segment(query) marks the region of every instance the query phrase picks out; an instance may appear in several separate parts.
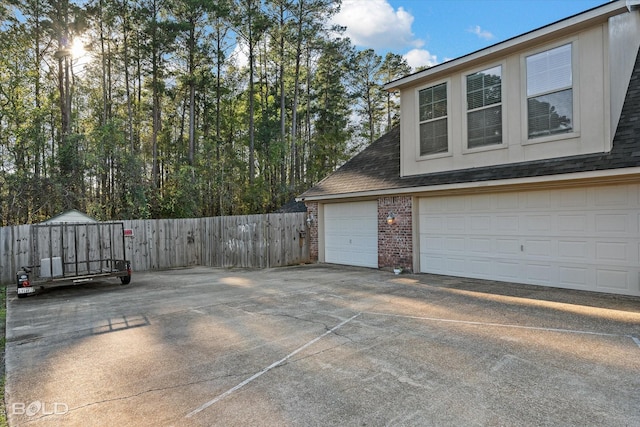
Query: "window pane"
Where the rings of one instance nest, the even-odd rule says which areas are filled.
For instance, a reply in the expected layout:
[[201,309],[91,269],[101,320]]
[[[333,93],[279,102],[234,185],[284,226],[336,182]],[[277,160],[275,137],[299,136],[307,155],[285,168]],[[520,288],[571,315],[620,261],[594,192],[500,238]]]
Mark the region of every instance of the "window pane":
[[487,127],[501,125],[502,121],[502,115],[501,106],[496,106],[498,107],[493,107],[485,109],[485,122]]
[[447,107],[447,87],[445,83],[425,89],[419,91],[420,139],[420,155],[429,155],[448,151]]
[[484,105],[490,105],[502,102],[501,101],[501,83],[493,86],[488,87],[485,92],[485,96]]
[[446,84],[442,84],[440,85],[425,89],[419,91],[419,118],[421,122],[447,116]]
[[420,121],[425,121],[433,119],[433,107],[432,103],[427,105],[423,106],[420,107]]
[[422,105],[429,104],[433,102],[432,93],[432,89],[424,89],[426,90],[421,90],[419,93],[419,99],[420,105]]
[[572,112],[573,98],[573,93],[571,89],[566,90],[528,99],[528,135],[530,139],[543,136],[566,133],[573,131],[573,116]]
[[433,87],[433,100],[435,101],[439,101],[446,100],[447,96],[446,91],[446,84],[440,84],[440,85]]
[[553,49],[530,56],[526,58],[527,75],[527,96],[533,96],[561,89],[572,87],[571,53],[572,44],[567,44]]
[[484,94],[482,90],[478,91],[476,91],[468,93],[467,96],[468,109],[470,110],[479,108],[483,106],[484,106]]
[[480,147],[502,143],[502,115],[501,106],[496,106],[468,113],[468,148],[473,148]]
[[434,104],[433,109],[433,118],[438,118],[443,117],[447,115],[447,102],[445,99],[444,101],[440,101]]
[[490,69],[485,70],[467,76],[467,109],[471,110],[494,104],[501,102],[501,66],[497,66]]
[[420,105],[424,105],[433,103],[433,88],[426,88],[428,89],[423,89],[419,91],[420,99]]
[[448,151],[447,120],[446,118],[419,125],[420,127],[420,155],[427,155],[446,152]]
[[482,145],[481,141],[482,142],[484,138],[484,128],[477,128],[475,129],[469,129],[468,133],[469,147],[470,148],[474,148]]
[[443,119],[432,122],[434,123],[434,133],[435,137],[440,138],[444,136],[446,137],[447,135],[447,121],[446,119]]
[[484,110],[468,113],[468,128],[470,131],[479,129],[481,130],[485,128],[484,124],[485,120],[484,119]]
[[469,92],[474,91],[481,90],[483,86],[483,78],[481,74],[482,73],[477,73],[467,76],[467,91]]

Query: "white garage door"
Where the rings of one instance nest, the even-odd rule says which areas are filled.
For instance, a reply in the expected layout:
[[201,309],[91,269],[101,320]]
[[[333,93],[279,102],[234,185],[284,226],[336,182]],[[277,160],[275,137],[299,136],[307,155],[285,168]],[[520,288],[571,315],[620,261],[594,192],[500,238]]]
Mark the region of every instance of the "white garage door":
[[340,264],[378,268],[377,201],[370,202],[356,202],[329,204],[324,206],[324,236],[325,262]]
[[422,272],[477,278],[633,295],[640,295],[640,231],[640,185],[621,185],[615,186],[445,197],[424,197],[419,202],[420,268]]

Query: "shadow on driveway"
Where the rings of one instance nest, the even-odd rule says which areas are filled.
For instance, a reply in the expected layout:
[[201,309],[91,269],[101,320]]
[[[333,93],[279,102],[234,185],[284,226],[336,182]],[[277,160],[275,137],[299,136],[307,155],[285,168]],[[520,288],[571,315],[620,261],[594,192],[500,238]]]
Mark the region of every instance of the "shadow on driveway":
[[107,282],[52,289],[34,297],[18,300],[13,290],[8,297],[6,364],[7,409],[10,425],[225,425],[577,425],[640,426],[640,298],[617,296],[422,274],[397,276],[383,271],[326,265],[314,265],[262,270],[196,268],[136,274],[129,287]]

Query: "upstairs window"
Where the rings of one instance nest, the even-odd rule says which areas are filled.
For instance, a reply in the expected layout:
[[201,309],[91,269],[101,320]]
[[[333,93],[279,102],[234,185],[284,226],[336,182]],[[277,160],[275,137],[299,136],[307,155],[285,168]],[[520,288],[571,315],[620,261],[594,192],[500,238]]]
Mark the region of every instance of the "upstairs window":
[[573,132],[572,46],[572,45],[568,44],[533,55],[526,57],[528,138],[532,139],[546,136]]
[[422,156],[448,152],[447,93],[447,84],[443,83],[419,91],[419,123],[420,145],[420,155]]
[[469,149],[491,145],[502,144],[502,66],[498,66],[466,76],[467,112],[467,145]]

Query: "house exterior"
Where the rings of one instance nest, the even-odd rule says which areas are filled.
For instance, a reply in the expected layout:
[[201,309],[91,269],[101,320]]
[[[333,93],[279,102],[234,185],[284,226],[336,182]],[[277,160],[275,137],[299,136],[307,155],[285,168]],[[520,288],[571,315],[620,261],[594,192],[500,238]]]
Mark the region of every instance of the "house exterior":
[[297,199],[305,202],[309,212],[311,255],[320,262],[381,268],[399,266],[411,271],[640,296],[640,23],[640,1],[614,1],[473,53],[386,84],[386,89],[401,92],[401,124]]

